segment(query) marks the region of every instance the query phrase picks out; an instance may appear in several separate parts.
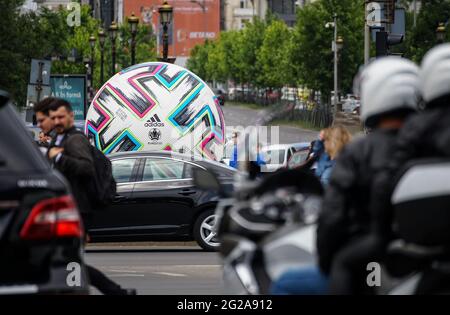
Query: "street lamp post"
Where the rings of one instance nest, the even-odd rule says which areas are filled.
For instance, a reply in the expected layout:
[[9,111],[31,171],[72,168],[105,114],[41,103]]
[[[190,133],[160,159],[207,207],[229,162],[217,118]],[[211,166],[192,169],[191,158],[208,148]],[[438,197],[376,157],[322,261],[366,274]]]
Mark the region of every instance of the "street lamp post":
[[139,18],[134,15],[134,11],[131,16],[128,19],[128,23],[130,24],[131,32],[131,64],[134,65],[135,63],[135,50],[136,42],[135,40],[137,31],[137,27],[139,22]]
[[438,43],[443,43],[445,39],[446,31],[445,24],[443,23],[439,23],[439,25],[436,30],[436,38],[437,36]]
[[112,48],[112,59],[111,78],[116,72],[115,66],[116,64],[116,41],[118,29],[118,27],[115,21],[113,21],[110,26],[109,29],[109,35],[111,40]]
[[96,39],[94,35],[91,35],[89,38],[89,42],[91,50],[90,63],[91,78],[90,79],[90,95],[91,99],[93,98],[94,90],[94,59],[95,57],[94,52],[96,41]]
[[340,36],[338,36],[335,42],[335,52],[334,71],[334,87],[335,91],[334,104],[334,111],[337,112],[337,104],[339,96],[338,79],[338,72],[339,52],[343,46],[343,38]]
[[333,27],[334,31],[334,36],[332,44],[332,50],[334,54],[334,93],[333,102],[335,112],[337,110],[338,96],[338,56],[339,50],[341,50],[343,45],[343,41],[342,37],[338,37],[337,35],[338,31],[337,22],[337,16],[335,13],[333,16],[333,22],[326,23],[325,27],[328,28]]
[[164,1],[163,6],[159,8],[158,12],[159,11],[161,23],[163,27],[163,61],[166,62],[168,61],[168,26],[171,22],[172,18],[173,8],[166,2],[168,1]]
[[100,71],[100,76],[101,86],[104,82],[104,47],[106,35],[103,30],[104,29],[100,29],[98,33],[100,48],[100,53],[101,57],[100,66],[101,66]]

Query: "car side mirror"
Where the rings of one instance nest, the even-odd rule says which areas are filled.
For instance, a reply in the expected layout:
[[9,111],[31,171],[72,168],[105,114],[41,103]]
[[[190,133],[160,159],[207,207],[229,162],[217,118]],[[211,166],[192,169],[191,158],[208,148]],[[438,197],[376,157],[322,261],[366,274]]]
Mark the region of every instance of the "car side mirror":
[[193,181],[195,186],[201,189],[206,190],[210,190],[221,193],[222,189],[221,185],[216,175],[210,171],[198,168],[194,168],[196,169],[193,169]]

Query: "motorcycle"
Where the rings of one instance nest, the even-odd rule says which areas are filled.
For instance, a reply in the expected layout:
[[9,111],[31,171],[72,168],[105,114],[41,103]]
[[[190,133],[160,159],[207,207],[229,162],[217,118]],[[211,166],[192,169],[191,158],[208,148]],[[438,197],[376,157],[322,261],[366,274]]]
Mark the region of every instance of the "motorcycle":
[[382,285],[378,292],[394,295],[429,294],[450,294],[450,213],[449,209],[450,201],[450,186],[448,180],[450,176],[450,160],[434,159],[412,161],[406,165],[403,171],[399,174],[396,185],[391,198],[394,212],[395,232],[399,238],[391,242],[387,254],[387,258],[384,266],[393,284],[390,288]]
[[219,252],[222,257],[224,266],[224,281],[226,294],[269,294],[272,282],[283,273],[292,268],[297,268],[314,261],[314,249],[315,221],[321,206],[321,197],[324,189],[314,175],[302,171],[288,170],[276,173],[268,177],[239,188],[234,197],[225,194],[216,176],[207,170],[196,169],[193,174],[194,182],[199,188],[218,191],[223,198],[216,208],[216,223],[215,228],[221,244]]

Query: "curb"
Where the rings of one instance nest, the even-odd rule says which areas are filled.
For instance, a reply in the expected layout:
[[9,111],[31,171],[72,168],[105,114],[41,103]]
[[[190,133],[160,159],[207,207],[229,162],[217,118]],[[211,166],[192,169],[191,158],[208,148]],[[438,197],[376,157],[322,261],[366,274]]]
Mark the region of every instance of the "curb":
[[95,243],[91,243],[87,244],[86,248],[88,249],[97,248],[101,249],[102,248],[106,248],[115,247],[119,248],[124,247],[177,247],[183,246],[190,247],[198,247],[197,242],[189,242],[109,242]]

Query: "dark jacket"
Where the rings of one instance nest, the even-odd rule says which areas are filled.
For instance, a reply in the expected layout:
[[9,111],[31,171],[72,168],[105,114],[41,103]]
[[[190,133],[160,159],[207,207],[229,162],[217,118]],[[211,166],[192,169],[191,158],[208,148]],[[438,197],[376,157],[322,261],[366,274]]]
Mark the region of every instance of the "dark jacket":
[[450,157],[450,108],[446,107],[433,107],[413,116],[407,120],[405,124],[400,131],[396,143],[396,147],[389,162],[386,166],[383,171],[378,174],[374,180],[372,195],[374,200],[371,204],[371,211],[375,218],[375,232],[387,242],[395,236],[392,230],[393,218],[393,213],[390,201],[391,195],[395,186],[395,176],[409,160],[413,159],[437,157]]
[[372,181],[375,174],[381,171],[391,157],[397,132],[393,130],[375,130],[374,132],[364,137],[356,139],[346,146],[337,158],[325,194],[323,205],[323,210],[319,218],[317,234],[317,246],[320,266],[323,272],[328,274],[334,258],[338,251],[355,238],[369,233],[370,229],[371,216],[369,212],[369,206]]
[[[88,193],[88,189],[92,189],[93,181],[95,174],[94,163],[90,144],[88,139],[80,132],[73,127],[66,132],[65,136],[59,146],[64,148],[64,151],[58,161],[56,161],[56,156],[53,160],[54,167],[63,174],[70,184],[73,195],[81,213],[91,213],[91,204]],[[56,136],[50,144],[50,148],[55,147]]]

